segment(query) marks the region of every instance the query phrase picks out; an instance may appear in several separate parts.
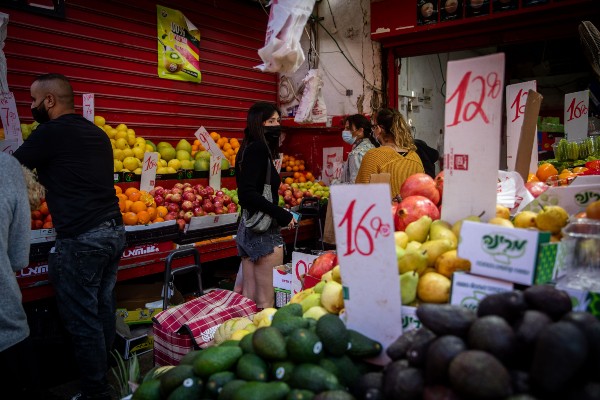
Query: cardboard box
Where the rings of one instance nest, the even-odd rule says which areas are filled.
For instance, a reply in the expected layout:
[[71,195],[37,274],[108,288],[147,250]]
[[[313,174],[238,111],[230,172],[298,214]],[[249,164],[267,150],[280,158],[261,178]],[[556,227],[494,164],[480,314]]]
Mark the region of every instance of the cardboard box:
[[278,266],[273,268],[273,283],[275,294],[275,307],[278,308],[282,307],[288,303],[291,299],[292,285],[292,268],[290,263]]
[[561,290],[563,290],[568,293],[571,298],[573,306],[573,311],[582,311],[590,313],[600,319],[600,293],[591,292],[584,290],[576,289],[564,286],[559,282],[556,287]]
[[[147,308],[146,304],[162,300],[163,283],[155,283],[153,284],[120,284],[115,287],[117,304],[116,315],[123,318],[124,322],[128,324],[143,324],[152,323],[152,317],[162,310],[162,302],[160,307],[154,308]],[[177,289],[171,298],[171,304],[177,304],[182,303],[184,299],[181,293]]]
[[452,277],[452,283],[450,299],[450,304],[462,306],[476,311],[481,300],[487,296],[492,294],[514,290],[514,284],[509,282],[477,276],[464,272],[455,272]]
[[117,350],[123,359],[128,359],[136,355],[140,355],[153,350],[154,341],[154,337],[152,333],[152,325],[150,324],[136,326],[128,332],[126,332],[121,329],[117,329],[117,335],[115,336],[114,349]]

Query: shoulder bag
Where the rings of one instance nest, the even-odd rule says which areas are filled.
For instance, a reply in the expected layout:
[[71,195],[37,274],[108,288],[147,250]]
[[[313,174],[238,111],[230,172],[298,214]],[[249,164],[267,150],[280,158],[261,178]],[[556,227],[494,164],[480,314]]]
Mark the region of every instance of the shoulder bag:
[[[274,219],[269,215],[261,211],[257,211],[250,217],[248,216],[248,212],[245,208],[243,211],[243,219],[246,227],[256,233],[264,233],[269,229]],[[271,162],[269,158],[267,160],[267,173],[262,195],[267,201],[272,202],[271,181]]]

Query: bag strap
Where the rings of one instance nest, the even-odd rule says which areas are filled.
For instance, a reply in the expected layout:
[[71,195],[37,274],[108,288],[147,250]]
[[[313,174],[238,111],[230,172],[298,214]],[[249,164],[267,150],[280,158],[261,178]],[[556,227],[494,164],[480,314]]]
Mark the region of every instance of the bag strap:
[[266,179],[265,184],[271,185],[271,174],[272,164],[270,156],[268,156],[267,159],[267,168]]

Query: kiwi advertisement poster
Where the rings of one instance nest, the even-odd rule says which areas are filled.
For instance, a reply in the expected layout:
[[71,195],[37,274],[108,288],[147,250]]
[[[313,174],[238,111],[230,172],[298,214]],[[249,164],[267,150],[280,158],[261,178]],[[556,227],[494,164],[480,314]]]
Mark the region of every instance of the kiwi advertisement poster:
[[199,83],[201,78],[199,55],[200,32],[180,11],[157,5],[157,37],[158,59],[158,76],[162,78],[183,81],[189,81]]

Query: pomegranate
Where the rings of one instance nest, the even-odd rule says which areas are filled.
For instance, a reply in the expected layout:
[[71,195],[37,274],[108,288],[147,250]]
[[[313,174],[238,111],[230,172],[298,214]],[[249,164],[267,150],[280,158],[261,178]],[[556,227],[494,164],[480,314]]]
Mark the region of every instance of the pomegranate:
[[416,195],[425,197],[432,201],[436,206],[440,200],[440,193],[436,187],[436,181],[428,175],[424,173],[418,173],[412,175],[405,180],[400,189],[400,196],[404,199],[408,197]]
[[444,176],[444,172],[443,170],[435,177],[436,187],[438,189],[440,196],[440,201],[443,201],[443,196]]
[[536,198],[547,190],[549,187],[546,183],[538,181],[533,181],[525,183],[525,185],[526,189],[530,192],[533,197]]
[[423,196],[415,195],[413,196],[409,196],[405,198],[399,203],[394,203],[392,207],[395,229],[397,231],[404,231],[407,225],[425,215],[428,215],[432,220],[436,220],[440,218],[440,212],[436,205],[430,200]]
[[308,270],[307,274],[317,279],[321,279],[322,275],[331,270],[338,264],[337,256],[336,253],[328,252],[321,255],[315,259],[312,265]]

